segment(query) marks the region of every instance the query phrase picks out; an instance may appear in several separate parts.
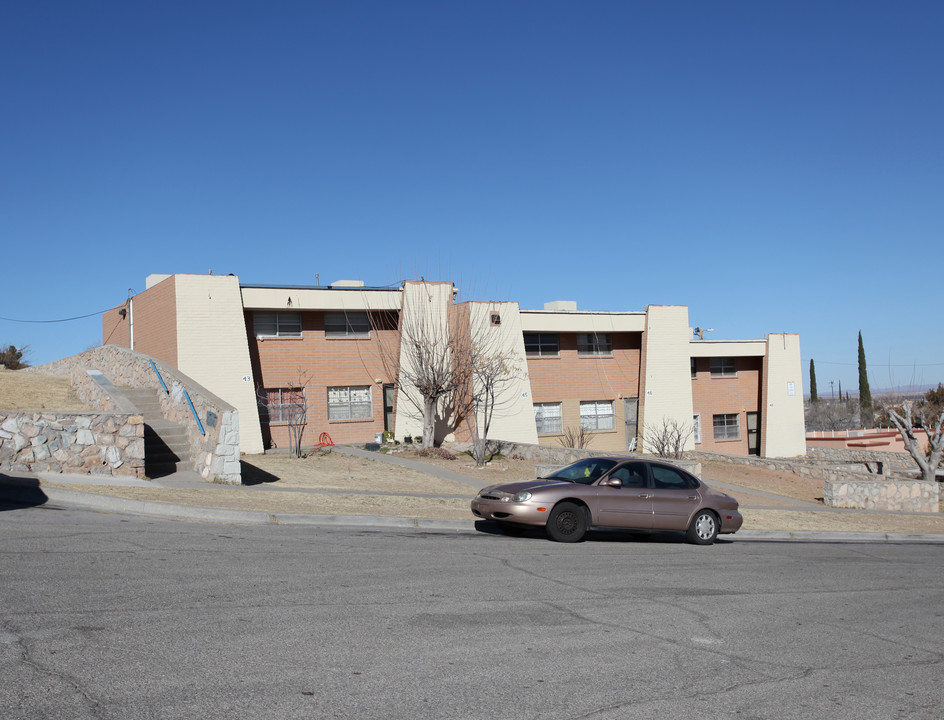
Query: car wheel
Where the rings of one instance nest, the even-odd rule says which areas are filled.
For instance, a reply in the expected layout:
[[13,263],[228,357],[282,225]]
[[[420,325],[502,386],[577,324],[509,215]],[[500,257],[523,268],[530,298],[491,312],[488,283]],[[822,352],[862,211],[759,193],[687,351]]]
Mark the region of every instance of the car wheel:
[[555,506],[551,512],[546,527],[546,532],[551,539],[560,542],[578,542],[583,539],[587,531],[588,523],[586,512],[582,506],[568,502],[562,502]]
[[717,536],[719,528],[719,522],[717,517],[713,512],[706,510],[702,510],[695,515],[687,532],[687,540],[691,543],[701,545],[709,545],[713,543]]

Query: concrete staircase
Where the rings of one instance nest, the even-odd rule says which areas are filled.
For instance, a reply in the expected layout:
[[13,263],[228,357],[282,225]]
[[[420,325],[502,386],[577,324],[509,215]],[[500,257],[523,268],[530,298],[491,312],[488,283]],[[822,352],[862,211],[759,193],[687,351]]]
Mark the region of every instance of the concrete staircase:
[[184,426],[164,420],[157,390],[150,388],[124,388],[123,392],[126,398],[131,401],[144,418],[145,428],[145,472],[148,478],[164,477],[179,471],[189,471],[193,469],[186,429]]

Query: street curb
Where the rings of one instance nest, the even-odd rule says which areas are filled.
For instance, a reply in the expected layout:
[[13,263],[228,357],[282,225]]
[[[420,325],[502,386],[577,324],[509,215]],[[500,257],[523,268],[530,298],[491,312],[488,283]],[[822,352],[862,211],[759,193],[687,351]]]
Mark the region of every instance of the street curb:
[[[439,532],[476,533],[476,520],[460,521],[429,518],[412,518],[377,516],[294,514],[193,507],[153,501],[144,501],[43,486],[42,491],[49,500],[99,511],[131,514],[165,519],[188,520],[226,524],[269,524],[289,526],[337,526],[426,530]],[[944,544],[944,535],[921,534],[796,531],[742,530],[735,535],[720,535],[720,541],[747,542],[780,542],[887,543]],[[0,482],[0,498],[4,497],[1,489],[5,483]],[[21,486],[18,482],[7,486]]]

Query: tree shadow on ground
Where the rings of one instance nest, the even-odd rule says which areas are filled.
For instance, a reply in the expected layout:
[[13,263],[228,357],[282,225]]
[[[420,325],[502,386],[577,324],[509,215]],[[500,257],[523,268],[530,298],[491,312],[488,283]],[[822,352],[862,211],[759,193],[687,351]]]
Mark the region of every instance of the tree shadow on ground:
[[242,485],[248,486],[278,482],[280,478],[241,459],[241,473]]
[[0,473],[0,511],[23,509],[27,507],[33,507],[45,504],[50,498],[41,490],[39,479],[10,476]]

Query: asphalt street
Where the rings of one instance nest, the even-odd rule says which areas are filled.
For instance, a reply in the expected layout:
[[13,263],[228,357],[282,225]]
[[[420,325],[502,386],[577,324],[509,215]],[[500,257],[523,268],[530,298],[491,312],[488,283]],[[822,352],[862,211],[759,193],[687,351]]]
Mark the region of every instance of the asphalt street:
[[0,504],[0,707],[5,720],[44,718],[658,718],[695,716],[753,718],[939,718],[944,716],[944,545],[927,543],[807,543],[723,541],[709,547],[690,546],[673,537],[599,536],[574,546],[552,543],[539,536],[515,538],[489,532],[305,525],[213,524],[97,512],[51,502],[33,507]]

